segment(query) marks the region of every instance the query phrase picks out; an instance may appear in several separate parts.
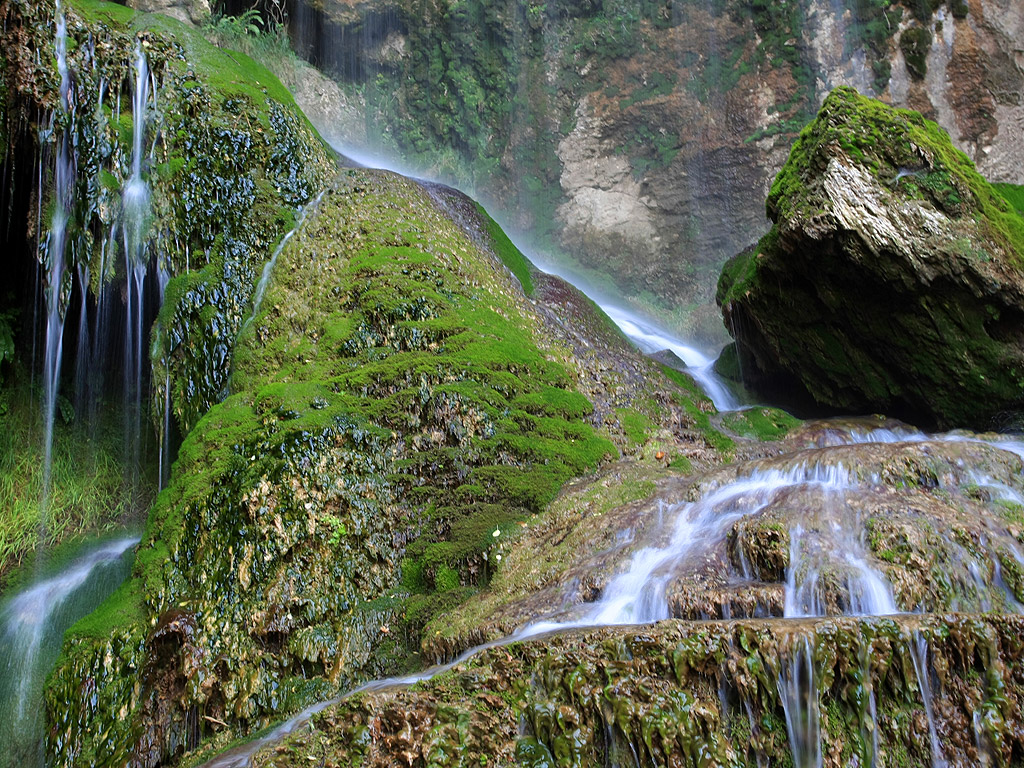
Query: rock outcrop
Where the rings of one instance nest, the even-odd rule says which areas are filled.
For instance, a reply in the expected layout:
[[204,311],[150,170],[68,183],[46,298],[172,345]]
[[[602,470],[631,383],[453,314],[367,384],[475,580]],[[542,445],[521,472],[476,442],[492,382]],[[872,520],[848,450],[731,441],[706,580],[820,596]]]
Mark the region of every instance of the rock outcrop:
[[[900,425],[875,420],[855,423],[817,422],[796,429],[772,448],[779,456],[726,466],[685,478],[662,473],[650,498],[625,504],[629,472],[604,477],[601,487],[574,486],[510,546],[488,590],[430,625],[423,644],[440,662],[452,658],[470,643],[493,643],[414,686],[397,679],[353,695],[314,716],[310,726],[256,754],[255,766],[301,766],[313,757],[329,765],[428,764],[442,754],[447,765],[510,764],[529,766],[586,766],[606,764],[748,766],[769,764],[923,766],[1013,765],[1022,747],[1020,706],[1024,685],[1020,667],[1024,557],[1021,553],[1021,458],[973,435],[928,439]],[[653,562],[673,530],[689,530],[700,544],[658,566],[672,618],[643,626],[592,628],[588,612],[635,555]],[[561,631],[539,637],[509,635],[513,629],[540,618],[564,624]],[[887,608],[867,598],[875,587],[892,591]],[[715,498],[718,513],[701,519],[694,507]]]
[[744,381],[782,401],[802,387],[817,404],[847,411],[873,411],[906,416],[926,424],[988,427],[999,416],[1024,406],[1024,219],[980,176],[939,127],[914,112],[893,109],[842,87],[829,95],[817,119],[805,129],[773,186],[766,206],[775,226],[757,245],[735,258],[724,268],[717,293],[727,327],[734,336]]

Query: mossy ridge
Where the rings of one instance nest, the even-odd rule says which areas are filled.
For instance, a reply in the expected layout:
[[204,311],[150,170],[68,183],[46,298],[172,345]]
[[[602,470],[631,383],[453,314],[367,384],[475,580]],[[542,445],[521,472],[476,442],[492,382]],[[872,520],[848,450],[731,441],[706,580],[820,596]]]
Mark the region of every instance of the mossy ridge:
[[992,187],[1010,203],[1019,215],[1024,216],[1024,185],[1019,185],[1007,183],[993,183]]
[[[774,764],[792,764],[778,684],[779,673],[806,642],[812,655],[824,740],[834,753],[867,762],[873,757],[882,765],[928,766],[932,759],[927,722],[919,695],[914,655],[918,638],[925,639],[943,695],[943,707],[936,709],[946,759],[971,761],[976,748],[971,730],[945,726],[970,718],[979,701],[986,714],[982,727],[997,760],[1006,761],[1021,747],[1016,729],[1024,687],[1013,667],[1020,653],[1021,617],[926,616],[893,618],[812,620],[800,628],[762,621],[696,623],[667,621],[651,627],[569,633],[486,650],[443,674],[409,688],[357,695],[317,715],[312,728],[256,755],[254,766],[300,766],[314,755],[329,754],[340,763],[373,767],[394,764],[399,749],[424,762],[443,754],[449,766],[480,766],[484,757],[498,765],[551,766],[595,765],[617,757],[617,749],[649,765],[672,765],[707,760],[720,765],[755,766],[767,758]],[[723,707],[742,715],[729,718]],[[878,712],[871,724],[871,702]]]
[[[265,339],[258,349],[244,339],[236,361],[236,382],[241,388],[260,364],[260,375],[288,383],[298,376],[324,381],[327,414],[334,408],[358,412],[398,434],[404,445],[392,479],[424,510],[431,525],[451,532],[452,540],[429,535],[409,545],[408,555],[418,561],[428,588],[439,570],[447,574],[480,557],[494,543],[491,533],[543,508],[567,478],[583,473],[616,451],[582,422],[593,407],[572,389],[570,373],[533,346],[539,327],[514,327],[523,314],[517,286],[494,278],[495,268],[478,256],[477,247],[444,218],[429,213],[419,185],[396,178],[352,173],[333,196],[334,211],[319,218],[297,238],[296,250],[313,241],[337,257],[324,260],[311,251],[293,257],[291,245],[264,302],[266,309],[252,325],[253,338]],[[285,334],[285,328],[308,328],[302,341]],[[284,390],[272,384],[260,396],[284,397]],[[424,220],[409,224],[408,210],[423,210]],[[485,578],[486,564],[477,562],[478,578]],[[340,300],[344,322],[336,320]],[[311,365],[324,367],[311,375]]]

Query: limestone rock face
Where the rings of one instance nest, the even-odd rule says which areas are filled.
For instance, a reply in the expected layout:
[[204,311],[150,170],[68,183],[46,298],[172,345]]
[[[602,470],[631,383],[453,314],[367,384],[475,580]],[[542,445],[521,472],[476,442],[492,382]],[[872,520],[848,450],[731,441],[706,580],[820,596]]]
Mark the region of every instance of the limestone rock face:
[[818,404],[843,410],[900,413],[932,424],[985,426],[1000,413],[1017,410],[1024,401],[1024,220],[975,170],[969,159],[953,147],[946,133],[916,113],[891,108],[842,87],[831,93],[817,119],[805,129],[773,186],[766,206],[775,226],[759,243],[725,265],[717,296],[736,343],[743,378],[761,391],[785,397],[795,388],[803,388]]

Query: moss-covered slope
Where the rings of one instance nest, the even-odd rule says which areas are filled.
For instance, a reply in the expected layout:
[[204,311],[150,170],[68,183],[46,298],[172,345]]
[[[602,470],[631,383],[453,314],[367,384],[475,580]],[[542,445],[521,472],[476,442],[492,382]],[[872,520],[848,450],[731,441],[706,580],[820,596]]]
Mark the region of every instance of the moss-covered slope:
[[1024,346],[1020,332],[1024,318],[1024,218],[977,173],[968,158],[953,147],[944,131],[914,112],[893,109],[841,87],[829,96],[816,120],[804,130],[772,187],[766,206],[775,226],[756,246],[735,258],[723,269],[717,296],[737,345],[741,370],[750,383],[771,395],[781,397],[802,386],[818,404],[848,411],[878,411],[900,414],[933,424],[986,426],[999,412],[1019,409],[1024,400]]
[[[229,399],[213,407],[187,436],[174,469],[173,483],[157,498],[131,579],[102,609],[73,629],[47,692],[51,755],[59,765],[133,761],[152,766],[216,734],[219,741],[249,731],[313,698],[403,663],[406,642],[416,649],[421,624],[440,608],[454,605],[488,580],[509,528],[544,508],[566,480],[592,470],[631,444],[619,419],[636,413],[656,432],[661,422],[680,432],[662,436],[664,445],[712,452],[716,433],[690,395],[622,345],[588,304],[573,305],[578,322],[572,334],[557,321],[557,307],[533,304],[503,263],[488,220],[459,196],[384,172],[345,171],[281,251],[260,308],[238,340]],[[573,340],[591,348],[618,348],[624,361],[589,377]],[[573,334],[600,328],[588,343]]]

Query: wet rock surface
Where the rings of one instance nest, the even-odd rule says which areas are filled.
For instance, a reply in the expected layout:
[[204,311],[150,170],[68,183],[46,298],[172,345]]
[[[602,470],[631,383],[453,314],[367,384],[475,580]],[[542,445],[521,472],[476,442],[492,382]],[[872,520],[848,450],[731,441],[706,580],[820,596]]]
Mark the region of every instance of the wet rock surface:
[[[1022,618],[952,615],[713,622],[664,621],[655,626],[578,631],[490,649],[417,686],[362,692],[314,717],[308,729],[256,755],[254,766],[300,766],[314,759],[326,766],[383,766],[429,764],[440,760],[456,766],[487,764],[502,766],[582,766],[635,761],[647,765],[788,765],[792,759],[787,732],[814,741],[822,766],[861,764],[928,766],[941,759],[949,765],[1012,764],[1022,747],[1018,714],[1024,687],[1018,663]],[[810,676],[807,699],[787,699],[788,679],[802,663]]]
[[735,344],[744,381],[770,396],[780,398],[800,388],[818,405],[848,411],[874,411],[907,416],[922,423],[986,428],[1024,403],[1024,348],[1019,333],[1024,297],[1024,220],[976,171],[968,159],[953,148],[943,131],[914,113],[895,110],[843,88],[830,95],[817,119],[805,130],[772,187],[767,207],[775,223],[769,235],[725,266],[717,295]]
[[[903,766],[1013,764],[1021,748],[1020,601],[1022,467],[1018,444],[965,434],[929,437],[891,422],[812,422],[783,439],[775,455],[690,476],[631,475],[621,466],[591,483],[575,484],[510,547],[487,592],[435,623],[424,639],[425,655],[448,660],[472,643],[491,642],[467,658],[419,677],[420,682],[386,679],[315,715],[301,732],[257,752],[253,765],[297,766],[312,757],[330,765],[414,765],[444,759],[453,765],[477,765],[482,754],[495,765],[595,765],[633,759],[653,765],[854,764]],[[637,627],[588,628],[594,612],[637,551],[651,552],[672,537],[673,513],[699,515],[703,498],[719,500],[695,549],[680,540],[663,592],[672,619]],[[506,636],[519,620],[552,633],[524,639]],[[867,595],[866,570],[874,573],[888,597]]]

